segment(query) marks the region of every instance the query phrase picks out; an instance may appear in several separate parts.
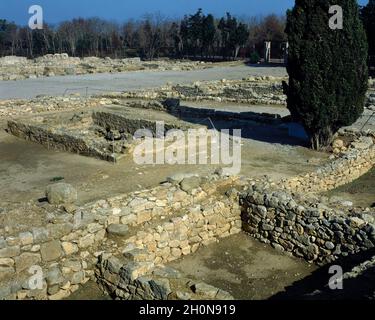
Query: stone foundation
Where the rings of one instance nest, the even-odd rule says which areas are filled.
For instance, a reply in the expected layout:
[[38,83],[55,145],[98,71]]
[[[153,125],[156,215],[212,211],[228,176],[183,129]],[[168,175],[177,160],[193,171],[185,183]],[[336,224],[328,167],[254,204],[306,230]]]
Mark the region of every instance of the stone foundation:
[[[218,190],[229,188],[234,183],[234,179],[200,181],[200,186],[185,192],[177,185],[168,184],[152,189],[102,200],[80,207],[68,206],[54,209],[55,220],[46,226],[23,231],[18,234],[10,234],[0,238],[0,298],[15,299],[61,299],[68,296],[91,278],[95,279],[94,273],[99,256],[102,262],[113,256],[133,260],[140,264],[134,271],[134,275],[141,276],[163,267],[162,263],[173,260],[197,250],[199,246],[214,242],[221,238],[240,231],[240,212],[237,201],[231,200],[231,196],[221,195]],[[41,277],[41,288],[33,288],[32,276],[36,269]],[[126,287],[123,296],[130,298],[125,294],[133,289]],[[101,282],[110,281],[105,277],[98,277]],[[218,297],[225,294],[217,289]],[[196,210],[189,210],[193,205]]]
[[[142,102],[133,102],[122,106],[117,105],[98,108],[92,112],[84,111],[73,113],[68,112],[59,114],[51,114],[29,118],[26,117],[8,121],[8,132],[17,137],[36,143],[38,143],[50,149],[70,152],[103,160],[115,163],[125,155],[130,153],[138,142],[132,138],[136,130],[145,129],[150,130],[152,134],[156,137],[157,125],[156,115],[148,115],[147,119],[138,114],[138,110],[145,112],[142,107]],[[190,128],[198,128],[199,126],[178,119],[162,111],[158,111],[161,119],[167,118],[163,123],[163,133],[168,130],[174,129],[178,129],[186,131]],[[108,127],[116,138],[112,141],[105,140],[105,134]],[[163,106],[155,100],[154,104],[151,102],[146,105]],[[123,132],[120,139],[120,131],[124,131]]]
[[79,154],[85,156],[87,156],[102,160],[113,162],[117,161],[118,157],[108,149],[108,144],[104,145],[86,138],[82,135],[76,135],[66,132],[54,132],[46,126],[37,126],[11,120],[12,121],[8,121],[8,129],[11,134],[17,137],[36,143],[40,144],[50,149],[70,152]]
[[[165,267],[166,263],[197,251],[200,246],[204,246],[244,230],[254,237],[278,249],[318,264],[322,264],[375,247],[375,212],[364,210],[360,212],[328,207],[315,198],[310,200],[306,193],[280,191],[279,184],[235,178],[221,178],[217,175],[204,178],[187,175],[149,190],[139,191],[102,200],[79,207],[68,205],[60,207],[48,207],[48,224],[44,227],[22,230],[17,234],[6,234],[0,238],[0,297],[10,299],[61,299],[78,289],[80,285],[91,279],[98,281],[102,289],[113,297],[119,299],[231,299],[230,294],[199,281],[188,279],[176,271]],[[352,159],[350,164],[354,169],[373,148],[373,144],[362,149],[363,138],[355,140],[349,154],[358,151],[362,156]],[[42,286],[35,289],[32,272],[39,272]],[[335,161],[348,161],[348,156],[344,155],[331,163],[331,167],[335,168]],[[336,174],[343,174],[339,168]]]
[[324,192],[353,181],[369,171],[375,164],[375,147],[372,133],[356,133],[360,135],[351,144],[350,148],[337,158],[311,173],[286,180],[267,188],[262,185],[253,185],[250,191],[242,195],[240,200],[242,212],[243,229],[256,238],[266,243],[270,243],[274,248],[291,253],[308,261],[322,264],[333,261],[339,257],[357,253],[375,247],[375,212],[362,210],[362,212],[352,212],[347,208],[330,208],[315,198],[308,200],[313,193]]
[[141,99],[161,100],[171,98],[189,101],[210,101],[221,102],[244,103],[252,105],[286,105],[286,97],[283,93],[281,82],[286,78],[276,78],[268,77],[256,77],[239,80],[228,80],[197,82],[190,85],[168,85],[164,87],[156,89],[151,89],[139,91],[119,93],[112,93],[101,95],[102,97],[122,99]]
[[192,61],[164,60],[149,62],[144,62],[139,58],[118,59],[91,57],[80,58],[76,57],[70,57],[64,53],[62,54],[50,54],[34,59],[28,59],[24,57],[10,56],[0,58],[0,80],[22,80],[22,79],[70,75],[78,75],[100,73],[112,73],[147,70],[148,71],[156,70],[160,71],[171,70],[181,71],[188,70],[203,69],[211,66],[211,63],[197,62]]
[[283,183],[285,188],[288,190],[299,192],[322,192],[334,189],[342,185],[350,183],[366,173],[372,168],[375,162],[375,146],[374,141],[375,137],[374,133],[364,133],[352,143],[349,149],[340,155],[340,157],[311,173],[291,178]]
[[346,256],[375,247],[375,216],[367,213],[359,214],[352,214],[348,211],[339,211],[328,207],[322,204],[301,201],[301,196],[298,200],[293,196],[286,192],[263,190],[258,190],[255,185],[252,190],[241,197],[243,229],[255,238],[270,244],[275,248],[305,259],[310,262],[322,264],[333,261],[341,256]]
[[100,287],[112,297],[115,299],[128,300],[233,300],[233,298],[228,292],[212,286],[200,281],[194,281],[185,277],[179,271],[163,266],[155,267],[151,264],[147,262],[139,262],[137,256],[128,254],[129,258],[120,258],[112,257],[107,259],[100,257],[96,274]]

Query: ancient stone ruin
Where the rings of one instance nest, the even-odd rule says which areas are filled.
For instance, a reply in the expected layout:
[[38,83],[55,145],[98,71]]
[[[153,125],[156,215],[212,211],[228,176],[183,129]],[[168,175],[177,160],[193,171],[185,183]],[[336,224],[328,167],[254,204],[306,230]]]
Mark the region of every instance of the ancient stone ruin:
[[[199,253],[201,249],[226,241],[232,236],[242,233],[266,245],[281,254],[296,257],[317,267],[373,249],[375,245],[375,213],[373,208],[358,207],[327,201],[325,193],[352,182],[372,170],[375,160],[375,136],[373,131],[354,128],[343,128],[339,133],[325,158],[316,165],[309,163],[309,170],[282,178],[256,177],[245,175],[228,176],[219,168],[206,170],[204,174],[192,173],[177,173],[168,177],[159,185],[79,203],[80,190],[56,177],[54,182],[47,187],[42,204],[31,202],[25,203],[22,211],[35,218],[31,224],[2,225],[0,240],[0,297],[6,299],[64,299],[79,291],[90,281],[97,283],[102,292],[114,299],[179,300],[228,300],[236,298],[233,292],[172,267],[171,263]],[[290,120],[285,114],[267,112],[237,111],[220,108],[220,103],[257,104],[277,110],[286,104],[280,83],[282,79],[267,76],[233,81],[224,80],[183,85],[170,85],[155,90],[115,93],[86,97],[74,95],[63,97],[39,97],[29,100],[1,101],[0,114],[6,120],[7,134],[40,145],[49,150],[71,153],[120,164],[132,151],[137,144],[132,135],[139,129],[149,129],[155,133],[158,121],[163,121],[165,130],[178,129],[184,132],[192,128],[211,129],[211,122],[229,128],[248,128],[267,131],[276,130],[278,137],[289,135],[285,128]],[[355,279],[375,267],[374,257],[360,263],[345,273],[345,277]],[[44,275],[39,287],[30,280],[30,268],[35,267]],[[373,92],[369,92],[368,111],[372,105]],[[15,213],[10,210],[4,213],[4,219]],[[4,63],[14,63],[7,58]],[[70,61],[66,56],[59,58]]]
[[18,80],[25,79],[33,79],[43,77],[50,77],[62,75],[76,75],[102,73],[111,73],[135,71],[150,70],[173,70],[177,71],[182,70],[192,70],[210,67],[210,63],[175,61],[168,61],[144,62],[139,58],[113,59],[108,57],[104,59],[95,57],[80,58],[76,57],[70,57],[64,53],[62,54],[50,54],[34,59],[27,59],[26,57],[8,56],[0,58],[0,81]]

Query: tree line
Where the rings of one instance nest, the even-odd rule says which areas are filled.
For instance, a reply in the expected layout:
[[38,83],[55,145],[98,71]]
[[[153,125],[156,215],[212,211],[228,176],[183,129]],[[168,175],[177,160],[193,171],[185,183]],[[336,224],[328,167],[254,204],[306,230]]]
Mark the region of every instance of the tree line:
[[[12,55],[25,56],[32,58],[51,53],[67,53],[71,56],[85,57],[90,56],[121,58],[138,56],[148,60],[162,57],[179,58],[219,59],[252,58],[256,63],[263,55],[264,41],[268,40],[274,43],[272,50],[274,58],[282,57],[281,43],[287,41],[287,36],[285,32],[286,22],[286,16],[278,16],[273,14],[262,17],[253,17],[241,18],[235,17],[228,13],[223,18],[217,18],[198,9],[196,13],[185,16],[181,19],[170,19],[158,14],[148,14],[139,20],[129,20],[123,23],[116,23],[97,18],[81,18],[65,21],[57,25],[45,24],[43,30],[32,30],[25,26],[20,26],[0,18],[0,56]],[[369,56],[375,60],[375,25],[375,0],[370,0],[367,6],[361,8],[361,18],[364,24],[369,44]]]
[[129,20],[124,23],[116,23],[97,18],[78,18],[55,25],[45,24],[43,30],[32,30],[27,27],[16,25],[15,23],[0,19],[0,56],[11,55],[27,56],[31,58],[51,53],[67,53],[71,56],[95,56],[102,57],[107,56],[119,58],[139,56],[145,59],[151,60],[160,57],[214,59],[212,58],[234,59],[240,56],[255,54],[262,55],[263,42],[267,40],[276,41],[285,41],[285,18],[274,15],[270,15],[263,17],[239,18],[227,13],[223,18],[217,18],[210,14],[205,14],[200,8],[195,14],[187,15],[180,19],[168,19],[159,14],[148,14],[139,20]]

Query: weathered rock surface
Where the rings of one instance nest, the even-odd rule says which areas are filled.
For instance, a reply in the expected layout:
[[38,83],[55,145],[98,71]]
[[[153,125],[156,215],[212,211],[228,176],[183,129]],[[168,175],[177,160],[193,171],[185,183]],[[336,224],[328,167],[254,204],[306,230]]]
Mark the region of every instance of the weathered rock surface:
[[58,183],[50,185],[49,185],[46,190],[46,196],[50,204],[58,205],[61,204],[71,204],[76,202],[78,197],[77,192],[77,190],[72,186],[66,183]]
[[107,232],[109,235],[120,236],[126,236],[128,233],[129,229],[127,225],[121,224],[112,224],[107,227]]

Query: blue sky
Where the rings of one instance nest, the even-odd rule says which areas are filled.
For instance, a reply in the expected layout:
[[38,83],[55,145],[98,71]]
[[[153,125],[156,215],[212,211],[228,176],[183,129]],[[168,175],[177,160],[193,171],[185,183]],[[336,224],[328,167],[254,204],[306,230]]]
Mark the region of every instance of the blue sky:
[[[203,8],[206,13],[212,13],[216,16],[221,16],[228,11],[235,15],[241,16],[245,15],[250,16],[271,13],[283,14],[289,8],[293,6],[294,0],[0,0],[0,18],[14,21],[19,24],[26,25],[30,16],[27,9],[32,5],[37,4],[42,6],[44,11],[44,21],[51,23],[57,23],[61,21],[79,17],[91,17],[95,16],[110,20],[121,22],[131,18],[137,19],[148,13],[160,12],[165,16],[173,18],[180,17],[186,13],[194,13],[199,7]],[[359,4],[366,4],[369,0],[359,0]]]

